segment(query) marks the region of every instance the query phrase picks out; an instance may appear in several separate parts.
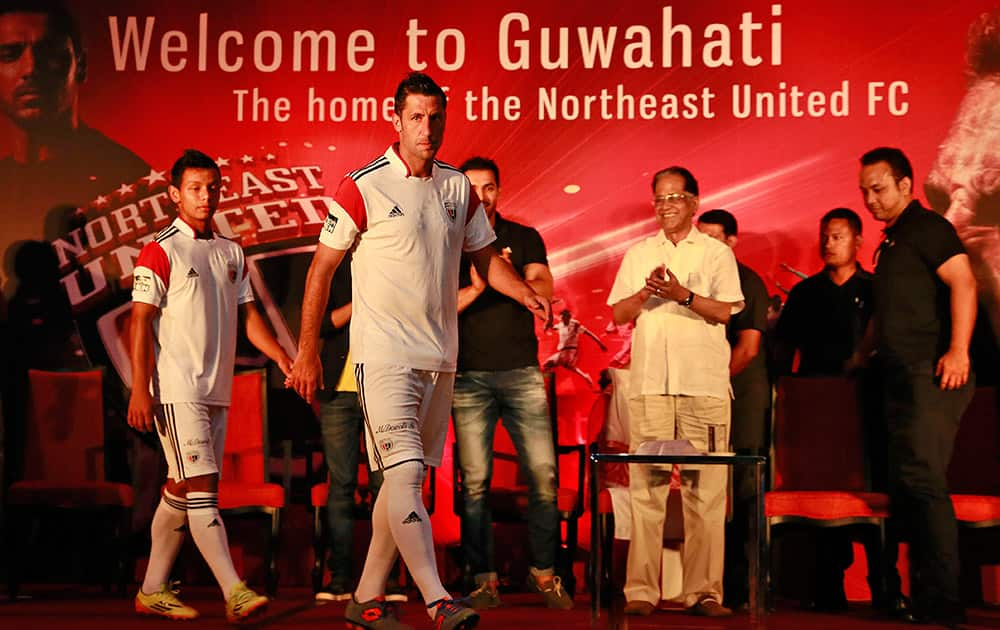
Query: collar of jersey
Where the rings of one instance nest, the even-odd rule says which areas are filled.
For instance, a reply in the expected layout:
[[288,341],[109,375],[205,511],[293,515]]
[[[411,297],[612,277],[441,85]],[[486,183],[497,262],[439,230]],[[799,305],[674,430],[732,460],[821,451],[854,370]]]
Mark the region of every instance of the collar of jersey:
[[[186,235],[193,239],[197,239],[199,238],[191,226],[184,221],[179,215],[174,221],[172,225]],[[203,240],[209,240],[214,239],[214,233],[212,233],[211,239],[200,239]]]
[[[398,147],[398,143],[393,143],[387,150],[384,155],[387,159],[391,167],[405,177],[415,177],[411,172],[408,166],[399,154]],[[433,177],[433,173],[437,165],[432,163],[431,169],[431,177]],[[417,177],[417,179],[430,179],[430,177],[425,178],[421,177]]]

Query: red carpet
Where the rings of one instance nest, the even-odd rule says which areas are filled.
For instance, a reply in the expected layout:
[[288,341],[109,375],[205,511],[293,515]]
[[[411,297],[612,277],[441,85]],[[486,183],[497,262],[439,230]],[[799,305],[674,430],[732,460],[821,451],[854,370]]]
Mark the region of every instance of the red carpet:
[[[35,597],[13,601],[0,598],[0,628],[15,630],[42,630],[51,628],[98,629],[103,630],[186,627],[197,628],[226,628],[223,603],[212,589],[200,587],[187,591],[185,601],[201,610],[202,618],[188,625],[172,625],[163,620],[138,617],[132,611],[131,599],[111,598],[99,593],[60,591],[45,586],[43,590],[26,590]],[[577,603],[577,608],[569,612],[549,610],[541,606],[535,596],[528,594],[503,594],[504,606],[484,612],[479,628],[483,630],[545,628],[552,630],[595,628],[631,628],[635,629],[667,627],[696,630],[750,628],[750,620],[746,614],[723,620],[699,618],[677,612],[659,612],[650,617],[625,619],[602,612],[601,618],[592,626],[589,615],[589,602],[583,597]],[[284,588],[271,606],[265,616],[243,627],[316,629],[342,628],[342,615],[345,603],[338,602],[315,607],[309,591],[299,588]],[[893,630],[913,627],[877,617],[866,605],[853,605],[849,613],[830,615],[804,612],[791,607],[781,607],[766,617],[766,628],[788,630],[803,628],[847,630]],[[1000,608],[980,608],[969,611],[969,628],[1000,628]],[[431,629],[431,623],[419,603],[409,603],[402,606],[402,619],[418,630]]]

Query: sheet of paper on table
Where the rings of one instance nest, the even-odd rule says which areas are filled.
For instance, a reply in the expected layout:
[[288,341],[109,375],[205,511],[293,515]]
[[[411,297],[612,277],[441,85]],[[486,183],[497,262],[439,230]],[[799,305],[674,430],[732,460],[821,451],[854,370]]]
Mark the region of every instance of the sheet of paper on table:
[[658,440],[654,441],[647,441],[640,444],[634,453],[644,455],[697,455],[702,454],[692,444],[689,440]]

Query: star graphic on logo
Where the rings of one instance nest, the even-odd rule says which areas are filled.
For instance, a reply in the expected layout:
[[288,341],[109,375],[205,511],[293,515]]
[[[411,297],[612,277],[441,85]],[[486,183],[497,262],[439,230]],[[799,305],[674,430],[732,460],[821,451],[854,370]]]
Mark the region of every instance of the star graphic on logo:
[[228,159],[220,156],[215,160],[218,167],[222,168],[223,167],[228,167],[230,164]]
[[166,182],[165,171],[156,171],[155,169],[151,169],[149,175],[141,178],[147,180],[147,186],[151,188],[153,184],[157,182]]
[[124,183],[115,191],[122,197],[126,196],[134,191],[134,185],[129,185]]
[[251,155],[243,154],[240,159],[241,163],[245,165],[254,163],[254,159]]
[[264,156],[266,160],[272,162],[276,160],[276,156],[272,153],[268,153]]
[[92,205],[95,207],[101,207],[109,204],[109,197],[103,195],[99,195],[98,197],[93,200]]

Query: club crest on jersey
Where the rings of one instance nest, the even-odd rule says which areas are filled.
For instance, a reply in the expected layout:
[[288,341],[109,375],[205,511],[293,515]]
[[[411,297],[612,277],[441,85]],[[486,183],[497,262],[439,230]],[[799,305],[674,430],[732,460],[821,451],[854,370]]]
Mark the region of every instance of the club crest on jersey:
[[237,269],[235,263],[229,263],[227,267],[228,277],[231,283],[235,284],[237,279]]
[[393,446],[393,442],[390,440],[384,440],[379,443],[380,450],[387,452],[391,450]]
[[187,453],[186,458],[189,462],[193,464],[198,462],[199,458],[199,453],[194,451]]
[[443,203],[444,208],[450,220],[454,222],[456,218],[456,206],[455,202],[446,199]]

